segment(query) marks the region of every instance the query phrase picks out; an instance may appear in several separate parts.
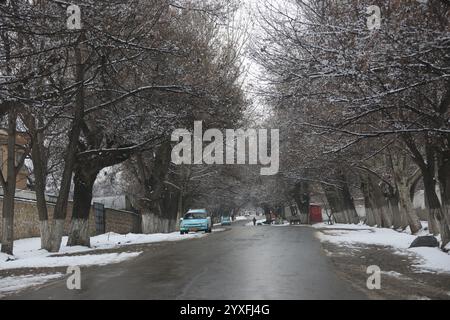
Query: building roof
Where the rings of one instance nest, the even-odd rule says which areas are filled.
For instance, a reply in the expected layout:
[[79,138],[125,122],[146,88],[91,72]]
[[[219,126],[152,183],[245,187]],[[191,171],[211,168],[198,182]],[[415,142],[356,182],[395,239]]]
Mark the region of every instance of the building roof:
[[[28,190],[24,190],[16,189],[15,195],[15,199],[19,200],[23,200],[36,201],[36,194],[34,191]],[[46,201],[50,203],[56,203],[56,201],[57,197],[53,195],[45,194]],[[3,189],[4,188],[0,187],[0,196],[4,195]]]
[[118,210],[131,210],[131,204],[127,196],[125,195],[120,195],[116,196],[95,197],[92,199],[92,203],[100,203],[104,205],[107,208]]
[[[16,143],[17,145],[21,145],[23,146],[27,144],[29,140],[29,138],[26,132],[17,131],[16,136]],[[8,133],[6,129],[2,128],[0,128],[0,145],[8,144],[7,143],[7,137]]]

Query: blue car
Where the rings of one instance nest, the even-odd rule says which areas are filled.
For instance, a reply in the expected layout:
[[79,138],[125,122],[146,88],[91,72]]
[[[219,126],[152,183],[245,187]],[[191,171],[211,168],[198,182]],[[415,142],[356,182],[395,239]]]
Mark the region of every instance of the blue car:
[[222,216],[221,219],[221,225],[223,226],[227,225],[231,225],[231,220],[230,216]]
[[194,232],[203,231],[207,233],[211,233],[212,229],[212,224],[211,219],[208,215],[206,209],[198,209],[192,210],[191,208],[184,216],[181,220],[180,225],[180,234],[186,234],[190,232]]

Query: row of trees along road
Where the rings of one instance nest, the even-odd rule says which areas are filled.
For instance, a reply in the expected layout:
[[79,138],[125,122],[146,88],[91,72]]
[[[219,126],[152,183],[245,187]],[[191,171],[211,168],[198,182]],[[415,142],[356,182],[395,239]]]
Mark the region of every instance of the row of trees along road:
[[[70,193],[73,192],[73,206],[68,245],[89,245],[88,221],[94,183],[99,172],[104,168],[124,163],[127,173],[137,172],[136,179],[140,184],[136,202],[141,210],[147,213],[143,219],[145,233],[163,229],[161,222],[156,229],[147,226],[147,220],[167,220],[166,213],[173,219],[171,210],[161,211],[162,202],[173,196],[170,187],[180,191],[178,197],[195,198],[196,190],[188,187],[187,181],[205,173],[205,168],[193,168],[190,173],[181,168],[173,168],[170,164],[170,134],[175,128],[192,126],[193,120],[203,113],[206,125],[217,127],[237,122],[246,103],[240,85],[240,39],[229,27],[238,5],[229,1],[216,1],[209,3],[200,1],[140,0],[87,0],[71,1],[81,8],[82,30],[68,30],[66,24],[67,2],[55,0],[0,1],[0,117],[8,129],[8,154],[6,175],[0,174],[0,181],[4,192],[1,252],[13,254],[13,238],[15,177],[28,157],[32,171],[30,182],[36,193],[40,224],[42,248],[56,253],[61,245]],[[57,199],[52,218],[48,214],[45,192],[49,190],[55,191]],[[29,142],[22,150],[20,160],[15,156],[16,132],[20,132]]]
[[[274,125],[289,129],[281,132],[281,149],[282,169],[280,176],[294,193],[306,193],[321,188],[337,222],[350,223],[358,220],[353,199],[357,196],[364,197],[367,224],[404,229],[409,226],[413,234],[423,227],[412,206],[412,196],[419,186],[424,189],[430,232],[441,235],[443,247],[450,241],[450,114],[450,3],[444,0],[414,1],[369,1],[287,0],[282,5],[269,0],[259,5],[261,15],[256,16],[262,36],[253,41],[253,57],[264,69],[261,91],[275,114],[271,119]],[[375,4],[381,9],[382,19],[380,29],[368,30],[366,8]]]

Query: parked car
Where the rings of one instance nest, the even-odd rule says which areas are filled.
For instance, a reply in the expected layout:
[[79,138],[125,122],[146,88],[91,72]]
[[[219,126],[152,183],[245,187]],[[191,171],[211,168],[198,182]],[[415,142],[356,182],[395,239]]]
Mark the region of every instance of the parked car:
[[207,233],[212,233],[212,225],[211,218],[209,217],[206,209],[190,209],[183,217],[180,222],[180,234],[186,234],[190,232],[194,232],[203,231]]
[[221,224],[222,226],[227,225],[231,225],[231,220],[230,216],[221,216]]

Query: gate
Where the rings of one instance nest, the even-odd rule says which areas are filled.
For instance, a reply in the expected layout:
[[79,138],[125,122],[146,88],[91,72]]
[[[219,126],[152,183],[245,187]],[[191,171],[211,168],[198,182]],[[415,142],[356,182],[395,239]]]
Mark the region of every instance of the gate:
[[105,232],[105,214],[104,205],[100,203],[96,203],[94,202],[93,204],[95,216],[95,220],[96,232],[97,235],[104,234]]
[[310,213],[310,222],[312,223],[316,223],[323,222],[322,215],[322,210],[321,206],[313,204],[311,204],[310,207],[309,211]]

